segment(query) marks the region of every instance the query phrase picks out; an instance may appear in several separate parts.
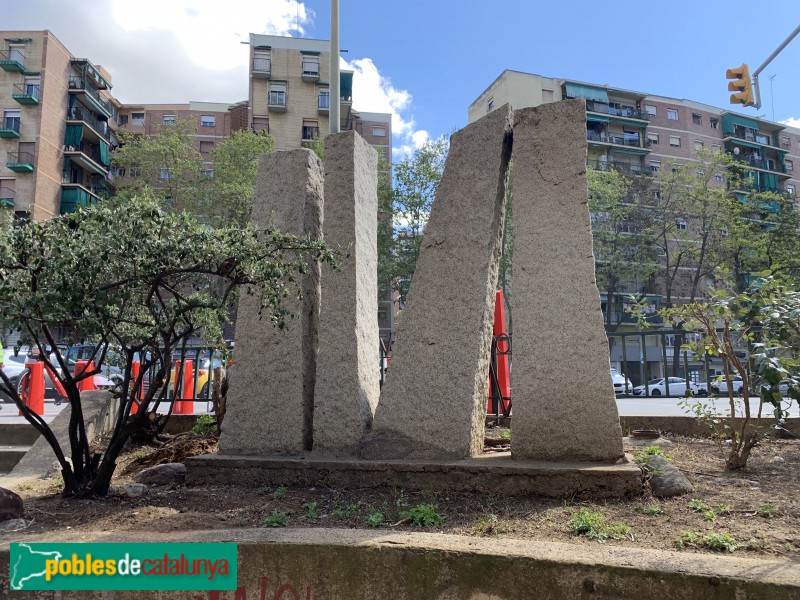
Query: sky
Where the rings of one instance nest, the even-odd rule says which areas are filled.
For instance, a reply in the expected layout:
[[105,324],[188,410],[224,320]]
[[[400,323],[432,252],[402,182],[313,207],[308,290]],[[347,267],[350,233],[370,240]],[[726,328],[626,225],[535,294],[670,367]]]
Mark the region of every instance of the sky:
[[[673,0],[663,3],[602,2],[581,0],[503,0],[488,3],[475,0],[340,0],[340,38],[343,58],[354,71],[354,108],[366,112],[392,112],[395,160],[430,140],[466,125],[468,106],[506,69],[608,85],[730,108],[725,70],[747,62],[753,72],[800,23],[800,1],[776,0],[766,3],[738,0]],[[236,102],[247,98],[247,42],[249,32],[330,39],[330,0],[28,0],[24,2],[4,0],[2,26],[4,30],[50,30],[74,55],[104,66],[112,74],[114,95],[124,103],[186,103],[190,101]],[[762,109],[734,108],[741,113],[800,126],[800,35],[760,74]]]

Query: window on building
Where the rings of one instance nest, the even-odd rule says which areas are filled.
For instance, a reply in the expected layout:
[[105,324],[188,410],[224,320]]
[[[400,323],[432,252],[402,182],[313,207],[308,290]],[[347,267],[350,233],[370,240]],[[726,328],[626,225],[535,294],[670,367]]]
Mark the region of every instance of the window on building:
[[713,129],[718,129],[719,127],[719,120],[716,118],[710,118],[710,127]]
[[214,177],[214,170],[212,169],[201,169],[200,171],[200,175],[201,177],[209,179]]
[[717,144],[713,144],[712,147],[712,151],[715,153],[720,153],[721,151],[721,145]]
[[652,191],[652,195],[653,199],[657,200],[661,200],[662,195],[660,190],[657,189]]
[[139,177],[141,177],[141,171],[139,167],[130,167],[128,172],[128,176],[132,178]]
[[725,182],[724,181],[724,177],[721,173],[717,173],[714,177],[716,182],[721,183]]
[[659,134],[655,133],[648,132],[647,137],[648,141],[650,145],[658,145],[659,143],[659,138],[660,140]]
[[386,135],[386,131],[385,127],[381,126],[373,126],[372,128],[372,132],[373,136],[380,137],[385,137]]
[[729,235],[728,234],[728,230],[727,226],[721,226],[719,230],[720,234],[723,236]]
[[554,91],[549,89],[542,89],[542,99],[543,103],[549,103],[554,101]]
[[24,49],[25,51],[25,46],[22,44],[9,44],[8,49],[8,57],[10,61],[16,61],[24,66],[25,58]]
[[656,106],[652,105],[645,105],[645,110],[646,114],[652,117],[656,117],[657,115],[657,110]]
[[286,85],[274,84],[270,86],[268,101],[269,106],[286,107]]
[[269,117],[253,117],[252,128],[254,132],[262,132],[269,133]]
[[302,127],[302,141],[311,141],[319,137],[319,128],[317,120],[304,119]]
[[781,135],[779,143],[780,143],[780,147],[784,149],[791,149],[791,142],[789,136],[785,136]]
[[670,134],[669,139],[670,146],[675,147],[680,147],[681,145],[681,140],[679,136],[675,136],[671,135]]
[[318,106],[319,109],[330,109],[330,93],[329,89],[319,89]]
[[672,164],[671,169],[673,173],[679,173],[683,167],[683,165],[679,163],[676,163]]
[[700,114],[696,113],[692,113],[692,120],[693,124],[700,125],[702,125],[702,117]]
[[143,126],[145,123],[145,113],[141,112],[131,113],[130,118],[130,124],[133,126]]
[[200,153],[204,155],[209,155],[213,151],[214,147],[214,141],[200,141],[199,145]]
[[785,159],[784,162],[786,170],[787,173],[792,172],[793,172],[793,161],[791,160]]
[[319,76],[320,72],[320,59],[318,55],[314,55],[302,54],[302,74],[305,76]]
[[796,194],[796,190],[795,185],[791,184],[787,184],[786,187],[786,191],[789,195],[793,196]]
[[704,142],[699,140],[695,140],[694,143],[694,147],[695,151],[699,151],[704,149]]
[[23,86],[25,94],[36,98],[40,98],[40,88],[41,80],[39,76],[25,76]]
[[678,229],[682,230],[686,230],[687,228],[687,224],[686,220],[682,218],[678,218],[676,221],[676,225]]
[[205,115],[201,116],[200,123],[202,127],[215,127],[215,116]]
[[270,51],[256,50],[254,51],[253,66],[253,72],[268,73],[271,71],[271,55]]
[[160,172],[160,179],[165,180],[171,179],[170,178],[169,169],[167,168],[162,168]]
[[675,109],[667,109],[667,119],[670,120],[678,120],[678,111]]
[[119,177],[125,177],[126,173],[126,169],[123,167],[118,167],[116,170],[116,175]]
[[652,172],[656,173],[660,171],[662,165],[661,161],[650,161],[650,166],[651,172]]
[[17,109],[4,109],[2,128],[13,130],[19,133],[20,129],[21,110]]
[[165,126],[171,126],[176,125],[177,121],[177,119],[176,115],[172,114],[165,114],[162,118],[162,125]]
[[491,97],[487,99],[486,108],[486,113],[491,112],[494,108],[494,101],[493,97]]
[[124,125],[128,124],[129,119],[129,115],[119,115],[117,120],[119,125]]

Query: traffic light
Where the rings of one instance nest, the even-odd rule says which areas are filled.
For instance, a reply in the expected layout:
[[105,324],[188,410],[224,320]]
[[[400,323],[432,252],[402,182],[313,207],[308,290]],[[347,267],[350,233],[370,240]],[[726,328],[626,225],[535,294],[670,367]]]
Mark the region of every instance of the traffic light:
[[735,80],[728,83],[728,90],[738,92],[730,96],[730,104],[740,104],[743,106],[754,106],[755,104],[749,69],[748,64],[742,64],[739,68],[727,69],[726,74],[726,78]]

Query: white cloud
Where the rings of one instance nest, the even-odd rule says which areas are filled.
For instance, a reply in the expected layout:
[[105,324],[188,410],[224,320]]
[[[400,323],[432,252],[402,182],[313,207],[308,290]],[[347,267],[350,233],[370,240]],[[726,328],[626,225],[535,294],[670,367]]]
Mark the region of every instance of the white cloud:
[[412,97],[407,90],[398,89],[392,84],[391,80],[380,73],[377,67],[369,57],[349,62],[341,58],[341,68],[354,70],[353,83],[353,109],[362,111],[390,113],[392,117],[392,129],[398,143],[393,145],[393,155],[397,158],[401,158],[427,142],[430,137],[427,131],[418,129],[410,112]]
[[783,124],[791,127],[800,128],[800,118],[791,117],[785,120],[779,122]]

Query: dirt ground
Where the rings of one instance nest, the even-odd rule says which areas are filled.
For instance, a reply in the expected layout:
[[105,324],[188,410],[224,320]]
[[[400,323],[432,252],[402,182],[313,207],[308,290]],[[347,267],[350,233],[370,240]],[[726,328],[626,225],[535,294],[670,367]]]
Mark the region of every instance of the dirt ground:
[[[427,529],[451,534],[652,548],[680,548],[688,552],[734,551],[740,555],[781,555],[800,562],[800,440],[765,439],[754,451],[746,472],[727,473],[717,446],[710,440],[670,437],[676,443],[663,449],[688,477],[696,490],[689,495],[665,500],[644,496],[635,499],[594,501],[568,499],[508,498],[493,494],[427,493],[396,489],[363,489],[341,490],[300,487],[239,488],[226,485],[151,487],[147,496],[137,499],[114,497],[92,500],[63,499],[58,492],[58,480],[45,480],[23,485],[15,490],[24,498],[27,518],[34,520],[25,530],[5,535],[19,541],[27,535],[63,531],[173,531],[268,526],[305,527],[380,527],[398,530],[421,529],[412,523],[409,511],[424,504],[416,513],[444,519]],[[118,486],[129,482],[142,465],[179,459],[186,449],[169,447],[154,454],[155,449],[139,449],[126,454],[113,483]],[[583,517],[604,519],[609,537],[601,542],[576,532],[577,526],[570,524],[583,508]],[[213,439],[185,441],[190,453],[214,449]],[[722,539],[724,550],[711,542]],[[626,447],[634,455],[642,448]],[[728,533],[734,540],[715,535]]]

